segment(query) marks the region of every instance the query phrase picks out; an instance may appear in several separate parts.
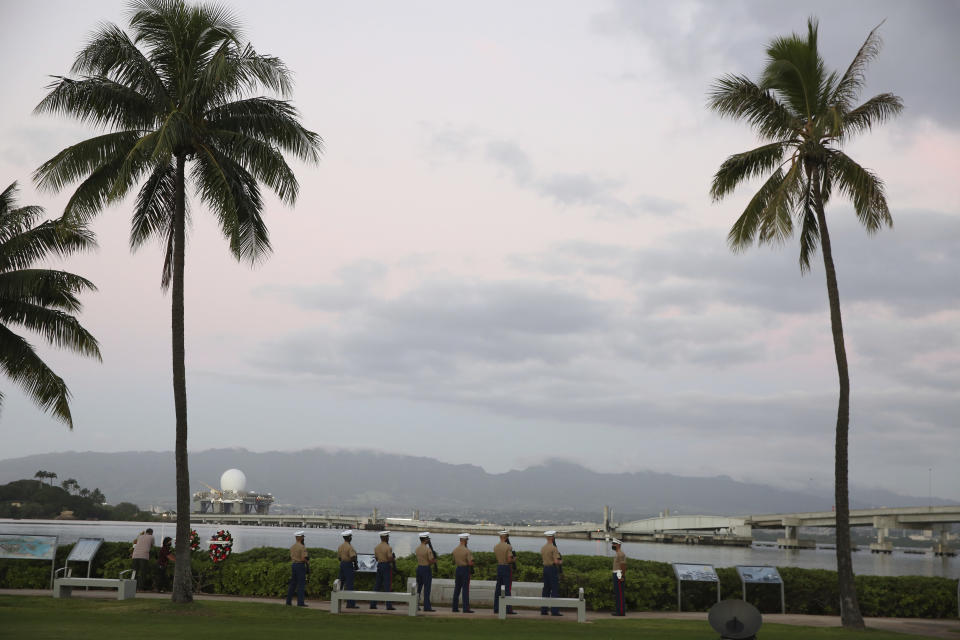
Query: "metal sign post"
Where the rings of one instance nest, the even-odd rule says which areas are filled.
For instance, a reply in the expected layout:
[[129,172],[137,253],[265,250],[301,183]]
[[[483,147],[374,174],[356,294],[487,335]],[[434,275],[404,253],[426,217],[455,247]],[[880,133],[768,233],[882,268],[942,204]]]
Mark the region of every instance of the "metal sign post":
[[781,613],[785,614],[785,591],[783,581],[776,567],[765,565],[756,565],[752,566],[738,565],[736,569],[741,580],[743,593],[743,600],[746,601],[746,586],[748,583],[753,584],[779,584],[781,596]]
[[677,581],[678,612],[682,610],[681,597],[681,586],[683,581],[702,582],[715,582],[717,586],[717,603],[721,600],[720,582],[713,565],[701,564],[677,563],[672,563]]
[[103,538],[80,538],[75,545],[66,559],[64,569],[67,569],[69,562],[85,562],[88,564],[86,578],[90,577],[92,561],[103,542]]
[[7,534],[0,534],[0,559],[51,560],[51,569],[50,586],[52,589],[55,569],[55,560],[58,536]]

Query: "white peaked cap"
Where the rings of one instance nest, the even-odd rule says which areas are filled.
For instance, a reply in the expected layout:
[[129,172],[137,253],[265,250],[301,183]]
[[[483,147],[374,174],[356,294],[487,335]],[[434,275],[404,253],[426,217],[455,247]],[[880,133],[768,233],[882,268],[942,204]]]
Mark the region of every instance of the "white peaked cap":
[[469,539],[470,535],[469,533],[461,533],[459,536],[460,539]]
[[381,538],[389,536],[391,532],[389,531],[381,531],[379,535]]
[[430,537],[430,533],[428,532],[423,532],[419,534],[419,538],[428,538]]
[[305,532],[304,530],[300,530],[294,533],[295,537],[298,537],[305,536]]
[[614,538],[611,540],[611,544],[622,544],[622,542],[618,539]]
[[547,537],[552,537],[556,536],[556,531],[554,530],[547,530],[549,531],[545,531],[544,535]]
[[500,530],[498,533],[498,535],[509,535],[509,531],[507,530]]
[[353,532],[354,531],[347,529],[349,530],[345,530],[341,533],[342,537],[345,537],[352,536]]

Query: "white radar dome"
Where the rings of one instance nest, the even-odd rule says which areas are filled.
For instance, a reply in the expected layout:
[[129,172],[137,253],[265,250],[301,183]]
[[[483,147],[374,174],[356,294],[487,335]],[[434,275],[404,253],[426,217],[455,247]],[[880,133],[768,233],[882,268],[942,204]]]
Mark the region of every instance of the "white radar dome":
[[243,492],[246,487],[246,476],[240,469],[229,469],[221,475],[220,481],[221,491],[233,491],[237,493]]

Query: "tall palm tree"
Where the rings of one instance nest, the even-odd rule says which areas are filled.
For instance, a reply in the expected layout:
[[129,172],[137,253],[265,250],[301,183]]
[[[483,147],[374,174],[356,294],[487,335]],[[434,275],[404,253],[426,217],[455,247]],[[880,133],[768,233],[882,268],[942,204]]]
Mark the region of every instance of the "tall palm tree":
[[749,122],[764,144],[754,149],[727,157],[713,178],[711,193],[716,202],[729,194],[743,181],[770,174],[731,229],[727,240],[735,252],[754,244],[781,244],[794,233],[794,216],[800,228],[800,273],[810,270],[810,260],[820,245],[825,269],[832,332],[839,378],[839,399],[836,426],[835,474],[836,546],[842,622],[846,628],[864,627],[857,599],[851,558],[848,483],[849,374],[842,326],[837,279],[824,207],[835,190],[852,201],[857,218],[870,234],[892,224],[882,180],[841,151],[843,144],[856,134],[866,132],[902,111],[902,99],[890,93],[882,93],[857,106],[868,63],[879,53],[881,42],[876,29],[872,30],[844,74],[828,72],[817,48],[818,23],[810,18],[806,36],[796,34],[774,39],[767,48],[767,62],[758,84],[740,75],[726,75],[713,83],[708,105],[720,115]]
[[[318,162],[322,139],[301,125],[297,111],[286,99],[293,85],[290,73],[278,58],[257,53],[251,45],[241,42],[239,23],[229,11],[218,5],[190,5],[180,0],[137,0],[131,4],[130,34],[111,24],[98,28],[71,67],[74,78],[58,77],[35,111],[69,115],[108,130],[63,150],[36,170],[35,179],[41,187],[56,191],[77,180],[82,180],[66,206],[65,217],[85,220],[109,204],[118,202],[139,184],[132,217],[131,248],[136,249],[151,238],[159,238],[166,250],[160,286],[172,288],[172,342],[173,384],[176,420],[177,554],[189,558],[189,478],[187,456],[187,414],[184,345],[184,251],[188,177],[198,199],[214,214],[235,258],[253,263],[270,251],[260,185],[265,184],[287,204],[295,203],[299,184],[282,153],[310,162]],[[192,601],[190,563],[177,563],[172,597],[175,602]],[[280,98],[256,95],[260,92],[279,94]]]
[[[95,338],[83,328],[74,314],[80,311],[81,304],[77,296],[85,290],[96,290],[92,282],[71,273],[35,267],[37,263],[47,257],[63,257],[95,246],[92,234],[81,227],[72,227],[62,221],[38,221],[44,210],[37,206],[17,206],[17,185],[13,183],[0,193],[0,369],[29,395],[37,405],[65,423],[72,429],[73,421],[69,405],[70,393],[64,380],[48,367],[28,341],[13,331],[10,326],[17,326],[41,335],[50,344],[100,359],[99,347]],[[52,477],[50,473],[42,470],[33,476],[41,480]],[[0,391],[0,405],[4,397]]]

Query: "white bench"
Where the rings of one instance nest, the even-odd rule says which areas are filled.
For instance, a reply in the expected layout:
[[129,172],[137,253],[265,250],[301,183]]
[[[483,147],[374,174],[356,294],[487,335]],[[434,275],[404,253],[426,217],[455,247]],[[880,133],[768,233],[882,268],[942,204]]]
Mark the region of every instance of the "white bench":
[[[113,589],[117,589],[117,599],[122,600],[136,597],[136,587],[135,572],[128,570],[120,573],[121,577],[116,579],[106,578],[72,577],[55,578],[53,592],[53,598],[70,598],[73,587],[91,587]],[[122,578],[123,574],[128,572],[132,573],[130,579]]]
[[332,614],[341,614],[341,602],[352,600],[376,602],[380,601],[387,602],[398,602],[407,603],[409,616],[416,616],[417,606],[417,597],[415,585],[411,591],[407,592],[358,591],[348,590],[341,590],[340,579],[334,581],[331,593],[330,608]]
[[503,595],[504,589],[501,593],[498,616],[502,620],[507,619],[506,606],[521,606],[543,608],[541,607],[577,608],[577,623],[586,623],[584,591],[582,586],[579,590],[579,598],[561,598]]
[[[493,606],[496,582],[489,580],[470,580],[470,599],[471,607],[475,604]],[[434,578],[431,583],[431,603],[452,603],[455,584],[455,580],[448,578]],[[512,595],[527,596],[538,596],[542,594],[543,584],[539,582],[518,582],[512,582],[511,591]],[[409,577],[406,586],[416,592],[416,577]]]

